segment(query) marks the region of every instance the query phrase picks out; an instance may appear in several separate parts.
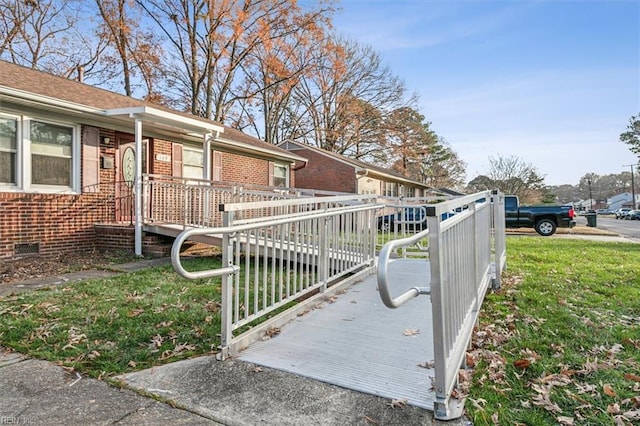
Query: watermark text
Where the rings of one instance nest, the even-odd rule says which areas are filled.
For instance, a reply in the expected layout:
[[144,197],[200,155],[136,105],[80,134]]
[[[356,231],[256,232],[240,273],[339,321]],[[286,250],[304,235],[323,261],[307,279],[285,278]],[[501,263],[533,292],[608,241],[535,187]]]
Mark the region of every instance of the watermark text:
[[6,416],[0,415],[0,425],[29,425],[33,424],[32,419],[28,417],[18,416]]

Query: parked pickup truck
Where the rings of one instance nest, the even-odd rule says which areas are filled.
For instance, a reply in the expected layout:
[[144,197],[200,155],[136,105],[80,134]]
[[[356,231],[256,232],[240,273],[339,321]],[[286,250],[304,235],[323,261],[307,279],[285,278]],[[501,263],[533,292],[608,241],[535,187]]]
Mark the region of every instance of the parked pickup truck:
[[548,205],[530,206],[519,206],[518,196],[505,196],[505,219],[507,228],[532,227],[542,236],[548,236],[553,235],[556,231],[557,227],[574,227],[576,223],[574,219],[575,215],[574,209],[569,206]]

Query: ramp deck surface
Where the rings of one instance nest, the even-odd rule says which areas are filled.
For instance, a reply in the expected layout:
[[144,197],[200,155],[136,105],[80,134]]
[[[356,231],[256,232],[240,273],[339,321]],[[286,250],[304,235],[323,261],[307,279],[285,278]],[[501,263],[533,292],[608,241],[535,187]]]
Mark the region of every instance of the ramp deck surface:
[[[397,309],[387,308],[382,302],[378,293],[376,275],[371,275],[331,301],[321,305],[283,327],[278,335],[268,340],[255,343],[239,355],[239,359],[260,365],[288,372],[346,388],[391,399],[401,399],[412,405],[430,410],[434,408],[434,392],[430,389],[434,370],[426,367],[433,362],[433,342],[430,297],[423,296],[413,299]],[[392,261],[389,268],[389,279],[392,295],[396,296],[412,287],[429,285],[429,262],[423,259],[398,259]]]

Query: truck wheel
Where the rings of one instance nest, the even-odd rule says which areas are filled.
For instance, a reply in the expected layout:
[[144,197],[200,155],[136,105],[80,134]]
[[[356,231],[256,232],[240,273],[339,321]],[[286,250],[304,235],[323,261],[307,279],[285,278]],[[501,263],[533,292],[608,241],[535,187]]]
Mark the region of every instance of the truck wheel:
[[542,219],[536,223],[535,228],[536,232],[543,236],[548,236],[553,235],[556,231],[556,224],[552,220],[548,219]]
[[381,232],[389,232],[391,229],[391,223],[387,221],[381,221],[381,222],[378,227]]

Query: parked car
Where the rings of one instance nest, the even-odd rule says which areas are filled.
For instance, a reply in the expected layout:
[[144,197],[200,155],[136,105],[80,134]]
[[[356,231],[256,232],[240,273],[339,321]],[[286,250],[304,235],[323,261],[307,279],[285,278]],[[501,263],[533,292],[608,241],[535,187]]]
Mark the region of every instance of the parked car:
[[619,208],[615,213],[615,218],[618,219],[624,219],[626,215],[631,209],[629,208]]
[[596,212],[596,214],[601,215],[606,215],[614,213],[612,210],[608,209],[597,209]]
[[412,206],[410,207],[403,207],[402,212],[398,212],[381,216],[378,217],[378,229],[381,231],[387,231],[392,230],[398,225],[398,230],[407,229],[405,230],[419,231],[427,228],[427,223],[425,207],[423,206]]
[[640,210],[629,210],[631,211],[627,212],[624,218],[624,219],[629,220],[640,220]]
[[[401,210],[394,213],[378,216],[377,223],[378,230],[384,232],[390,231],[396,229],[400,231],[411,231],[415,232],[427,229],[426,205],[417,205],[415,206],[404,206]],[[441,222],[467,209],[466,205],[465,207],[450,211],[441,213]]]

